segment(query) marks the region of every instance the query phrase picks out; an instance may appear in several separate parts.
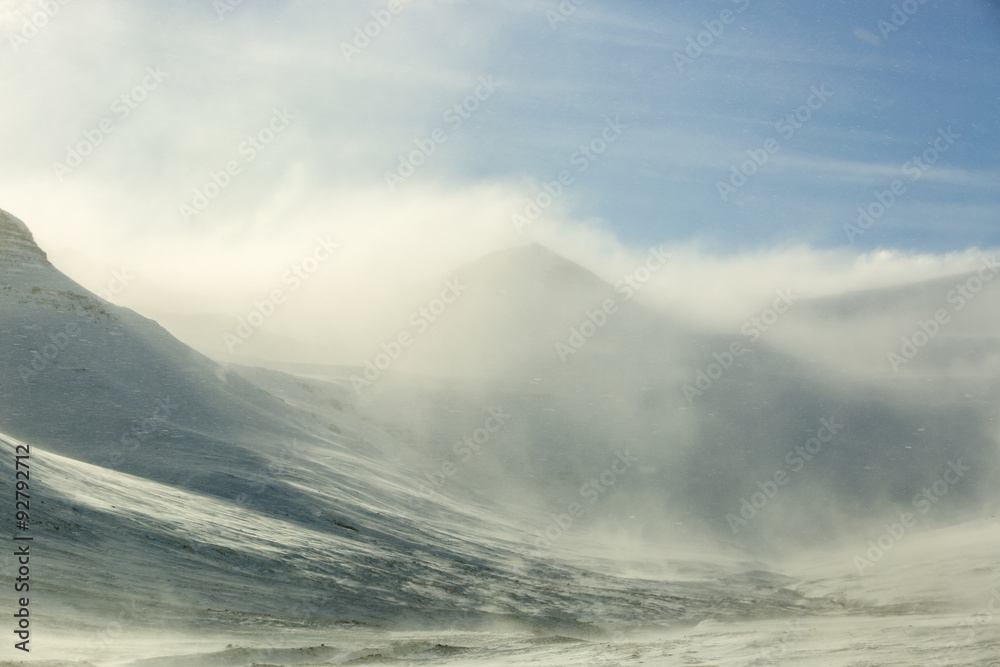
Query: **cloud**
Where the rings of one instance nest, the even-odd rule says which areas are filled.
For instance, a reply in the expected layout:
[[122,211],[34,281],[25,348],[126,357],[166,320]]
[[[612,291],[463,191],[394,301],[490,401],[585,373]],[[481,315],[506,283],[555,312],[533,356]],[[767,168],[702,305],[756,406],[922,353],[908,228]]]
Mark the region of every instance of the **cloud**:
[[[855,219],[859,186],[895,177],[901,163],[867,149],[882,140],[897,148],[926,142],[927,120],[913,109],[880,125],[869,92],[884,85],[872,72],[892,65],[850,51],[798,48],[806,38],[791,30],[778,46],[765,36],[803,21],[798,13],[749,8],[713,52],[698,59],[692,77],[678,77],[666,53],[716,15],[701,8],[620,8],[600,3],[584,5],[553,33],[542,2],[410,2],[350,60],[342,51],[387,3],[240,4],[220,18],[209,2],[122,5],[99,1],[86,5],[67,2],[19,52],[0,61],[0,90],[7,101],[0,133],[0,204],[25,220],[58,265],[94,291],[104,288],[115,270],[128,266],[137,277],[119,301],[158,318],[203,348],[215,349],[224,331],[326,232],[342,244],[342,252],[268,327],[281,344],[261,355],[292,349],[303,357],[354,359],[451,270],[493,250],[536,239],[612,282],[635,266],[652,243],[669,244],[676,259],[641,295],[649,305],[716,329],[737,324],[775,289],[793,281],[804,295],[822,295],[955,273],[970,262],[966,248],[991,243],[992,170],[951,152],[922,179],[921,190],[859,241],[859,250],[831,250],[845,243],[841,226]],[[836,95],[732,203],[719,200],[715,182],[727,177],[732,161],[774,133],[774,122],[803,102],[811,85],[831,80]],[[603,125],[617,116],[629,129],[522,235],[510,221]],[[438,127],[448,136],[396,193],[387,188],[385,175]],[[501,87],[456,129],[444,119],[447,111],[468,98],[483,76],[493,76]],[[141,85],[151,66],[170,75],[123,116],[112,106]],[[296,117],[249,160],[240,148],[264,133],[277,108]],[[61,182],[53,166],[85,148],[89,154]],[[6,27],[35,4],[8,0],[0,9]],[[750,54],[768,65],[752,73],[734,69],[733,53]],[[179,210],[219,188],[206,209],[186,218]],[[851,41],[862,16],[836,16]],[[947,235],[949,253],[919,252]],[[946,119],[964,102],[939,97]],[[900,103],[921,98],[918,87],[901,91]],[[944,213],[957,221],[942,233],[939,221]],[[883,255],[879,247],[918,248]],[[114,130],[94,134],[107,118]],[[234,159],[240,173],[224,175]],[[831,53],[839,65],[823,69]]]
[[[135,228],[106,213],[119,196],[84,187],[75,196],[83,204],[67,219],[59,200],[49,201],[26,185],[25,196],[33,201],[33,212],[11,211],[26,220],[55,264],[94,292],[104,288],[116,269],[130,268],[138,277],[115,301],[156,319],[202,349],[222,355],[222,335],[274,288],[285,288],[281,276],[310,252],[317,238],[330,236],[341,248],[263,329],[254,354],[266,357],[353,363],[367,356],[373,343],[396,332],[412,309],[433,294],[441,281],[461,266],[497,249],[538,241],[613,284],[643,263],[648,247],[624,245],[602,221],[574,216],[572,191],[520,234],[511,220],[541,188],[537,183],[493,183],[458,189],[417,184],[392,197],[383,189],[337,191],[306,198],[308,174],[291,172],[251,214],[225,225],[178,227],[169,223]],[[779,289],[792,288],[804,297],[815,298],[896,285],[911,284],[974,269],[982,252],[976,249],[943,254],[884,251],[857,253],[798,245],[724,255],[697,244],[670,244],[671,261],[637,297],[645,305],[712,331],[734,331]],[[275,339],[273,346],[262,343],[269,335]],[[126,210],[142,210],[138,201]]]

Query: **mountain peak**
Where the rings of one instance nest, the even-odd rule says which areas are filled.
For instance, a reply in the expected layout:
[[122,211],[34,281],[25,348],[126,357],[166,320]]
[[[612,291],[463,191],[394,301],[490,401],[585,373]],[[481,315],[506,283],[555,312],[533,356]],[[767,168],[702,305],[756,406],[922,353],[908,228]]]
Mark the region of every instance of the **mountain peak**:
[[589,270],[543,245],[534,242],[527,244],[499,250],[486,255],[472,262],[458,271],[461,276],[470,276],[477,274],[481,277],[490,276],[497,277],[504,274],[534,281],[536,285],[569,284],[584,285],[590,289],[611,288]]
[[38,266],[48,264],[47,256],[37,245],[29,229],[21,220],[0,209],[0,267],[8,267],[14,265]]
[[537,242],[532,242],[526,244],[515,246],[494,251],[482,257],[476,261],[481,261],[491,259],[501,259],[504,261],[538,261],[571,263],[570,261],[547,247]]

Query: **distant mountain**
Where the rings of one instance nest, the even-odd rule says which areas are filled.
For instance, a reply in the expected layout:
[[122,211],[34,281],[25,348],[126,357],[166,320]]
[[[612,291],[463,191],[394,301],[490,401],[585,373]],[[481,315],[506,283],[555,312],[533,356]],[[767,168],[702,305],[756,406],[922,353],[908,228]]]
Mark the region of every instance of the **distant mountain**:
[[[38,536],[47,575],[36,584],[47,605],[38,617],[51,626],[92,637],[129,604],[128,631],[157,631],[150,623],[203,628],[321,626],[335,622],[404,627],[470,627],[492,621],[551,634],[591,637],[605,629],[830,610],[838,605],[826,597],[804,598],[790,580],[761,574],[751,552],[793,543],[823,543],[853,528],[876,530],[902,511],[919,512],[922,527],[972,515],[995,496],[997,379],[987,364],[976,375],[942,373],[933,383],[891,382],[829,371],[830,358],[814,363],[792,335],[849,310],[863,324],[900,301],[896,295],[862,295],[856,308],[850,299],[795,304],[768,338],[703,333],[643,307],[589,272],[540,246],[501,251],[455,271],[461,292],[384,375],[358,393],[350,381],[359,368],[314,369],[304,377],[218,364],[188,348],[151,320],[97,298],[53,267],[22,222],[0,211],[0,492],[11,497],[15,447],[31,448],[31,533]],[[564,547],[628,544],[637,537],[656,543],[656,562],[679,576],[644,578],[613,574],[605,561],[565,557]],[[914,312],[937,303],[939,289],[915,285]],[[492,432],[486,419],[500,411],[503,427]],[[948,335],[975,325],[956,319]],[[734,341],[748,350],[732,356]]]
[[810,300],[797,305],[793,313],[775,329],[772,342],[796,355],[822,363],[834,374],[866,381],[883,381],[892,384],[909,383],[922,376],[952,384],[947,378],[1000,377],[1000,264],[994,252],[980,255],[979,268],[972,272],[888,288],[872,289]]
[[[385,419],[369,417],[345,399],[344,386],[285,376],[254,378],[258,385],[184,346],[153,321],[99,299],[52,267],[24,224],[0,211],[0,492],[13,497],[15,448],[30,450],[32,507],[28,534],[36,535],[46,573],[33,585],[47,601],[36,617],[65,636],[76,633],[94,640],[112,619],[127,633],[158,631],[161,625],[224,632],[227,627],[281,628],[342,622],[395,626],[473,626],[490,621],[577,636],[603,625],[691,623],[711,615],[771,613],[823,606],[739,573],[753,568],[748,558],[729,558],[728,566],[702,566],[704,580],[658,581],[634,580],[532,553],[529,529],[464,487],[416,506],[414,474],[390,456],[406,446]],[[640,593],[650,606],[638,610],[634,601]]]
[[[673,348],[683,348],[694,344],[692,333],[679,324],[637,305],[632,298],[635,291],[609,285],[591,272],[537,243],[494,252],[455,270],[452,280],[462,291],[438,316],[425,320],[414,331],[414,342],[392,369],[429,376],[506,381],[587,382],[599,367],[617,375],[638,371],[638,367],[621,367],[624,362],[633,361],[640,367],[668,372],[675,362]],[[619,352],[637,343],[644,343],[652,336],[663,336],[656,354],[639,359]]]
[[[923,489],[912,480],[940,474],[958,459],[972,467],[932,516],[940,522],[957,513],[975,516],[980,503],[994,496],[991,481],[998,470],[996,412],[1000,399],[1000,365],[980,365],[974,378],[968,375],[962,359],[984,358],[968,344],[974,331],[995,346],[1000,328],[987,325],[1000,290],[978,297],[977,308],[955,313],[926,347],[895,374],[886,357],[941,308],[949,308],[947,292],[969,276],[821,299],[762,304],[761,318],[727,335],[698,331],[668,316],[647,309],[590,272],[538,244],[496,252],[453,272],[465,291],[402,354],[391,368],[439,378],[433,382],[391,373],[359,392],[358,407],[412,433],[431,455],[446,456],[443,446],[475,428],[483,406],[503,405],[515,416],[503,447],[485,451],[458,475],[466,483],[503,502],[523,503],[541,529],[549,521],[543,507],[563,507],[626,446],[643,461],[630,473],[626,489],[603,495],[596,513],[619,526],[649,536],[670,534],[677,522],[700,525],[737,540],[773,547],[776,538],[806,542],[831,538],[835,529],[914,508],[913,500]],[[783,481],[772,502],[775,472]]]

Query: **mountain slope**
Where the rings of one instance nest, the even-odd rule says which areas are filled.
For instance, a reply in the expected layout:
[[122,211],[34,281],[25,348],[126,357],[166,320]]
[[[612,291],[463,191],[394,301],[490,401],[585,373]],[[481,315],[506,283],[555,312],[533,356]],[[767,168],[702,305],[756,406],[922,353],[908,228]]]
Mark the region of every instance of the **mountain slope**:
[[[14,449],[21,443],[32,451],[32,531],[46,563],[46,576],[36,585],[46,604],[40,618],[54,627],[85,634],[104,626],[123,602],[136,601],[152,611],[132,621],[136,630],[155,622],[169,626],[223,627],[251,623],[274,627],[339,621],[414,627],[423,625],[458,626],[498,621],[552,632],[579,633],[581,628],[637,623],[660,624],[690,623],[710,615],[753,615],[826,606],[738,574],[750,561],[740,558],[706,576],[684,581],[653,581],[620,577],[528,553],[529,532],[490,504],[439,498],[418,508],[412,507],[412,477],[384,454],[393,437],[345,405],[320,413],[275,397],[182,345],[152,321],[97,299],[51,266],[22,223],[2,213],[0,287],[0,491],[10,496]],[[739,594],[728,592],[739,581]]]
[[[884,361],[899,337],[893,330],[884,333],[872,318],[882,318],[909,334],[923,312],[932,316],[958,278],[815,300],[796,300],[758,339],[735,330],[730,336],[696,330],[632,301],[589,272],[536,245],[491,254],[455,271],[466,291],[399,359],[392,371],[436,369],[434,381],[392,372],[356,393],[356,405],[366,416],[390,421],[434,461],[447,461],[455,442],[478,427],[483,407],[501,405],[513,416],[502,443],[491,443],[448,482],[477,489],[500,504],[517,504],[539,531],[551,523],[550,512],[561,510],[625,448],[641,460],[622,484],[602,495],[595,513],[615,527],[670,542],[678,524],[705,526],[716,534],[770,549],[783,549],[774,539],[809,542],[869,521],[876,515],[913,509],[913,497],[953,461],[973,468],[936,509],[936,520],[976,516],[981,504],[995,497],[992,481],[1000,470],[996,413],[1000,400],[1000,372],[982,365],[976,378],[963,375],[963,339],[982,322],[955,318],[935,342],[957,341],[954,346],[922,352],[921,368],[934,368],[933,382],[913,381],[915,370],[897,378]],[[787,482],[766,512],[743,508],[779,472]],[[570,354],[559,354],[608,299],[616,306]],[[881,368],[861,373],[835,352],[850,347],[853,360],[872,351]],[[961,314],[980,317],[997,295],[984,295]],[[812,441],[818,432],[828,437],[821,420],[839,425],[830,445]],[[839,348],[824,348],[824,326],[837,336]],[[330,378],[342,383],[355,371],[334,371]],[[982,336],[999,336],[1000,327],[981,327]],[[439,463],[414,476],[433,475]]]

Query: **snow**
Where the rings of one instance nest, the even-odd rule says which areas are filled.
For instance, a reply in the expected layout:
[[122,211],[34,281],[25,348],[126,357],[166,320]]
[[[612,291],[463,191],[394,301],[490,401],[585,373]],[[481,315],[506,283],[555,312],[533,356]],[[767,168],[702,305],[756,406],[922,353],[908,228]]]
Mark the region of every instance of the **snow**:
[[[298,374],[219,364],[183,345],[155,322],[95,297],[49,264],[22,222],[0,211],[0,493],[11,498],[15,447],[30,447],[33,551],[32,613],[34,665],[77,660],[96,665],[419,664],[438,665],[926,665],[1000,665],[1000,643],[992,609],[1000,599],[1000,525],[983,509],[960,521],[942,510],[903,537],[861,575],[852,560],[878,532],[827,536],[812,550],[754,543],[642,516],[640,509],[664,504],[664,481],[683,489],[684,462],[709,460],[714,475],[687,481],[705,496],[738,497],[744,462],[710,441],[701,453],[659,458],[653,444],[645,443],[642,463],[547,552],[532,548],[538,531],[577,496],[578,483],[614,460],[607,434],[641,434],[638,418],[614,421],[620,405],[601,401],[610,388],[569,375],[563,382],[524,382],[515,373],[486,388],[447,378],[387,377],[360,398],[350,386],[351,369],[314,369]],[[480,424],[489,406],[501,406],[515,416],[476,458],[425,501],[413,502],[423,474],[453,460],[451,443]],[[754,409],[724,403],[735,390],[720,389],[704,407],[671,414],[672,433],[734,433],[721,419],[749,418]],[[439,340],[426,339],[427,354],[458,345],[468,322],[486,311],[472,290]],[[609,328],[617,337],[660,330],[661,320],[637,310]],[[489,259],[478,271],[490,275],[507,261],[552,262],[544,249],[532,248],[513,257]],[[575,286],[592,284],[597,278],[557,262],[558,273],[572,277],[565,293],[585,304]],[[609,415],[608,424],[573,420],[572,403],[582,401],[588,413]],[[818,462],[813,486],[803,483],[800,499],[830,488]],[[776,499],[773,519],[796,518],[793,497]],[[613,367],[613,346],[594,345],[602,372]],[[659,409],[657,387],[650,385],[636,411]],[[15,559],[6,550],[0,586],[10,587]],[[875,460],[888,450],[865,452],[859,435],[858,461]],[[913,407],[885,401],[894,415],[911,416]],[[24,657],[4,644],[0,658],[13,662]],[[524,273],[526,286],[553,267]],[[973,479],[952,496],[972,498]],[[756,364],[785,358],[765,350]],[[552,354],[546,342],[527,356]],[[979,475],[990,479],[985,453]],[[981,414],[960,413],[973,426]],[[719,417],[716,404],[733,408]],[[526,306],[511,294],[510,307]]]

